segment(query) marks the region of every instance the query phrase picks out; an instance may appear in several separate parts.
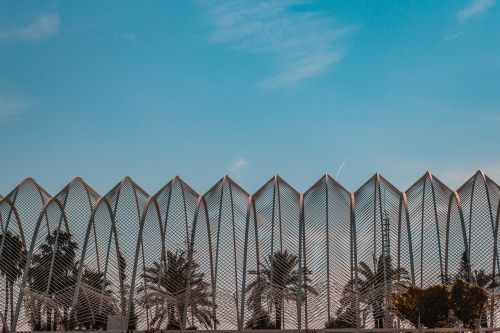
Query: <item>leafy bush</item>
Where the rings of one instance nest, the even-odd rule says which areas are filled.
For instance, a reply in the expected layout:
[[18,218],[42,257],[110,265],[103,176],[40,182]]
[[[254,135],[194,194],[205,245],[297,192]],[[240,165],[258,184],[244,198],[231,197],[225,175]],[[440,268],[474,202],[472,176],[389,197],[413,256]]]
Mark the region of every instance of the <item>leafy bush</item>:
[[457,318],[463,322],[464,327],[475,328],[488,303],[488,294],[484,288],[471,284],[459,279],[453,285],[451,289],[450,304],[453,311]]
[[448,319],[450,306],[449,305],[449,292],[446,286],[437,285],[426,288],[410,287],[406,292],[392,295],[392,309],[400,318],[408,321],[416,327],[420,325],[430,328],[440,327],[444,326]]
[[441,285],[437,285],[426,288],[420,288],[412,286],[402,293],[396,293],[391,296],[392,302],[392,306],[391,310],[402,319],[411,322],[416,328],[420,325],[430,328],[445,327],[454,321],[455,317],[461,321],[465,327],[474,328],[477,324],[488,303],[488,294],[484,288],[468,283],[458,278],[451,286]]

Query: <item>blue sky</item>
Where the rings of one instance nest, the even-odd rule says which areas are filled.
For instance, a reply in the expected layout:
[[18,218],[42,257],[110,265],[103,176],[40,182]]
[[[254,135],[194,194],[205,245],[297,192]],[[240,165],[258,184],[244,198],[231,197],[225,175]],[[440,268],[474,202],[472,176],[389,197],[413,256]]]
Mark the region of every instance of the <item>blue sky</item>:
[[0,1],[0,140],[2,147],[0,166],[0,194],[6,194],[25,177],[32,176],[53,194],[74,177],[81,176],[102,194],[127,174],[153,194],[176,173],[202,193],[227,172],[252,193],[277,172],[299,190],[305,190],[325,172],[336,176],[350,190],[355,190],[378,170],[403,191],[428,169],[455,189],[479,168],[500,183],[500,4],[490,0],[422,1],[365,1],[264,1],[150,1],[141,3],[124,1]]

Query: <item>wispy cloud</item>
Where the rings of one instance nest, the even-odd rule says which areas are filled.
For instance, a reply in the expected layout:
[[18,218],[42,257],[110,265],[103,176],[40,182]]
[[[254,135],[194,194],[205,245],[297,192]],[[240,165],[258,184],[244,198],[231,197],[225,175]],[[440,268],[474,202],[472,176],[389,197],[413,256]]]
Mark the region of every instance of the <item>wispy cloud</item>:
[[34,21],[23,27],[16,28],[11,30],[0,31],[0,40],[13,40],[36,41],[40,41],[48,38],[53,35],[57,34],[59,30],[60,24],[59,16],[56,14],[48,14],[40,14],[36,17]]
[[460,23],[464,23],[468,21],[473,18],[477,17],[483,14],[490,8],[494,6],[496,2],[495,0],[472,0],[466,7],[459,11],[456,15],[457,19]]
[[345,48],[341,43],[342,37],[353,31],[352,27],[338,27],[331,17],[319,12],[305,11],[297,6],[305,4],[297,1],[269,0],[271,1],[228,1],[203,3],[215,28],[210,39],[214,42],[226,44],[244,52],[267,55],[276,67],[274,75],[264,79],[259,83],[263,88],[272,89],[315,76],[325,71],[333,64],[341,60],[345,53]]
[[228,168],[228,173],[234,177],[236,178],[240,178],[243,172],[247,169],[249,164],[246,158],[242,156],[236,156],[233,160]]
[[31,105],[28,102],[19,100],[12,100],[0,95],[0,124],[2,124],[9,120],[18,116],[26,112],[26,110]]
[[[443,182],[449,186],[454,190],[458,189],[462,185],[469,179],[474,175],[477,170],[477,165],[476,168],[469,166],[458,166],[456,167],[448,168],[444,168],[441,170],[437,170],[436,174]],[[496,163],[492,163],[487,165],[480,166],[480,170],[481,170],[495,182],[500,182],[500,162]]]
[[451,110],[442,110],[441,113],[455,117],[459,117],[464,119],[468,121],[478,121],[490,124],[491,125],[500,124],[500,114],[491,112],[481,111],[458,112]]

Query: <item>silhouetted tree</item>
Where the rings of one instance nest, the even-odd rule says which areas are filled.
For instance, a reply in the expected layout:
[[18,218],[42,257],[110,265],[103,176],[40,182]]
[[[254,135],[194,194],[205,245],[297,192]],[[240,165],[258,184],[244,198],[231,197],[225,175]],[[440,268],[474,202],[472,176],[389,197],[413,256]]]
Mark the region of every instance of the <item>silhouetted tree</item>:
[[[409,275],[407,270],[401,267],[397,268],[393,266],[392,261],[390,256],[381,255],[377,261],[374,270],[363,261],[359,263],[358,292],[359,302],[364,306],[359,310],[362,312],[369,309],[372,313],[373,319],[375,324],[375,328],[384,328],[385,318],[390,316],[387,302],[394,289],[404,290],[409,284]],[[353,300],[356,298],[355,279],[349,281],[344,289],[343,297]],[[384,259],[385,261],[385,273],[384,270]]]
[[4,234],[0,235],[0,245],[3,241],[3,250],[0,259],[0,274],[5,277],[5,305],[3,317],[4,324],[6,324],[7,318],[10,318],[10,325],[12,325],[13,315],[14,315],[13,302],[14,295],[13,294],[14,284],[16,281],[22,274],[26,258],[26,253],[21,240],[18,235],[14,235],[8,231]]
[[[269,300],[273,303],[275,312],[275,328],[282,329],[282,313],[284,300],[299,300],[302,295],[304,301],[306,293],[317,295],[316,289],[310,286],[311,278],[310,280],[311,271],[304,267],[299,273],[298,264],[298,257],[286,251],[279,251],[274,253],[267,258],[265,262],[259,263],[261,269],[249,271],[249,274],[256,275],[256,279],[248,285],[247,291],[251,293],[254,292],[261,295],[265,295],[265,299]],[[299,290],[299,280],[302,279],[302,290]],[[261,318],[255,318],[257,322]]]
[[[184,318],[186,296],[187,298],[187,305],[191,312],[191,315],[197,319],[206,328],[212,328],[217,321],[214,315],[214,310],[216,306],[213,300],[213,294],[209,290],[210,285],[206,282],[204,273],[199,272],[199,266],[193,258],[189,264],[189,261],[185,251],[178,251],[174,252],[168,251],[162,257],[160,262],[153,262],[152,266],[146,267],[142,276],[146,284],[139,286],[138,292],[141,296],[140,304],[149,312],[153,307],[155,309],[149,324],[159,330],[164,323],[166,323],[166,329],[171,329],[176,330],[180,329]],[[189,284],[188,294],[186,295],[188,280]]]
[[484,288],[471,284],[459,279],[452,286],[450,298],[450,305],[457,318],[462,321],[464,327],[472,328],[476,328],[479,320],[486,307],[488,300],[488,294]]
[[[28,275],[29,283],[30,288],[38,292],[48,299],[53,299],[55,294],[73,286],[76,269],[76,257],[77,243],[73,241],[72,236],[69,232],[55,230],[46,236],[46,242],[39,247],[39,252],[34,254],[32,258],[33,266]],[[54,330],[57,323],[57,309],[54,309],[50,302],[37,300],[34,305],[35,312],[33,316],[34,325],[33,330],[45,330],[50,331]],[[44,327],[42,324],[40,316],[41,306],[45,304],[46,308],[46,322]]]
[[450,293],[447,287],[443,285],[437,285],[426,288],[422,288],[411,286],[405,292],[392,294],[392,309],[399,318],[409,321],[413,326],[417,328],[421,325],[428,328],[445,327],[448,321],[450,308],[449,295]]

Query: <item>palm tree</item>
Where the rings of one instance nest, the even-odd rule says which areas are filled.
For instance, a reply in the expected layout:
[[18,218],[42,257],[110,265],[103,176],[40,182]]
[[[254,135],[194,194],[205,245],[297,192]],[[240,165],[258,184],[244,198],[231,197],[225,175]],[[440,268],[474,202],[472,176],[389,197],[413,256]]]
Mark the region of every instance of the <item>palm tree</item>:
[[[359,274],[358,281],[358,293],[360,305],[363,303],[364,307],[360,307],[360,313],[371,310],[375,324],[375,328],[384,328],[386,319],[390,317],[388,307],[389,295],[391,295],[394,289],[404,290],[409,284],[409,275],[407,270],[401,267],[396,268],[392,265],[392,261],[390,256],[381,255],[377,261],[373,269],[361,260],[358,269]],[[345,287],[343,297],[351,299],[355,299],[355,280],[350,280]]]
[[250,293],[248,299],[246,303],[252,310],[252,315],[245,324],[247,329],[275,329],[276,327],[275,323],[271,319],[269,312],[265,310],[262,305],[262,290],[256,286],[262,286],[265,282],[261,280],[265,278],[257,274],[255,282],[253,282],[254,288],[250,288]]
[[[190,264],[186,254],[184,251],[179,250],[174,253],[168,250],[162,257],[160,262],[153,262],[152,266],[145,268],[142,277],[145,283],[138,288],[138,293],[141,297],[140,304],[149,312],[154,306],[154,312],[150,321],[150,326],[158,329],[166,322],[166,329],[180,329],[184,318],[185,303],[186,295],[188,298],[188,307],[191,311],[192,316],[194,317],[207,328],[212,328],[217,321],[214,312],[216,306],[213,300],[213,294],[209,290],[210,284],[204,281],[205,278],[204,273],[198,271],[199,265],[192,259]],[[186,287],[188,284],[188,277],[190,275],[188,296],[186,293]]]
[[[490,315],[493,319],[494,314],[495,302],[495,298],[493,295],[494,290],[500,286],[500,278],[499,274],[491,273],[487,273],[484,269],[474,270],[474,278],[476,285],[485,289],[489,292],[491,296],[490,305]],[[483,313],[481,316],[481,327],[488,327],[488,321],[487,314]]]
[[111,284],[108,280],[104,278],[104,273],[85,268],[82,274],[79,296],[75,307],[70,315],[70,324],[67,326],[72,330],[75,325],[74,320],[80,329],[93,330],[106,329],[108,315],[116,313],[116,308],[113,301],[112,291],[108,288]]
[[[464,251],[461,256],[461,260],[459,269],[453,278],[455,281],[460,279],[469,283],[477,285],[489,291],[492,295],[490,303],[490,316],[494,317],[495,300],[493,296],[493,292],[500,286],[500,274],[494,273],[488,273],[483,269],[476,270],[472,271],[471,265],[467,251]],[[481,327],[488,327],[488,318],[485,312],[481,317]]]
[[[33,266],[28,275],[30,288],[47,298],[51,299],[58,293],[70,288],[74,285],[74,276],[76,272],[76,252],[78,248],[77,243],[72,239],[72,235],[68,232],[55,230],[46,236],[46,242],[39,247],[39,253],[33,254]],[[57,322],[57,308],[53,318],[52,313],[53,307],[46,304],[47,308],[46,311],[47,317],[45,330],[54,330]],[[33,319],[34,325],[34,330],[42,329],[41,320],[39,313],[41,310],[40,306],[47,302],[42,302],[33,308],[37,309]]]
[[[250,270],[249,274],[256,275],[256,279],[247,286],[247,292],[254,293],[253,298],[257,304],[253,304],[256,310],[263,295],[265,300],[269,300],[273,304],[275,312],[275,326],[278,330],[282,328],[282,318],[283,304],[285,300],[296,300],[294,301],[304,300],[307,293],[317,295],[317,290],[308,284],[311,282],[310,276],[312,272],[305,267],[302,268],[302,272],[299,272],[298,265],[299,260],[297,256],[286,251],[278,251],[268,256],[265,262],[259,263],[259,270]],[[299,280],[302,280],[302,290],[299,290]],[[253,318],[258,322],[261,318]]]
[[5,305],[3,317],[6,322],[7,320],[10,308],[10,324],[12,325],[13,316],[14,312],[13,307],[13,297],[14,299],[13,290],[15,281],[21,276],[25,261],[26,253],[21,240],[18,235],[13,235],[10,231],[6,231],[4,240],[4,235],[0,235],[0,245],[3,241],[3,250],[0,257],[0,274],[5,276],[6,291],[5,300]]
[[336,318],[329,318],[325,324],[325,328],[356,328],[357,324],[357,320],[358,316],[361,316],[360,328],[364,328],[367,315],[368,315],[368,308],[365,306],[359,308],[359,313],[358,313],[356,292],[355,289],[355,279],[349,281],[344,287],[341,296],[339,300],[339,307],[336,312]]

